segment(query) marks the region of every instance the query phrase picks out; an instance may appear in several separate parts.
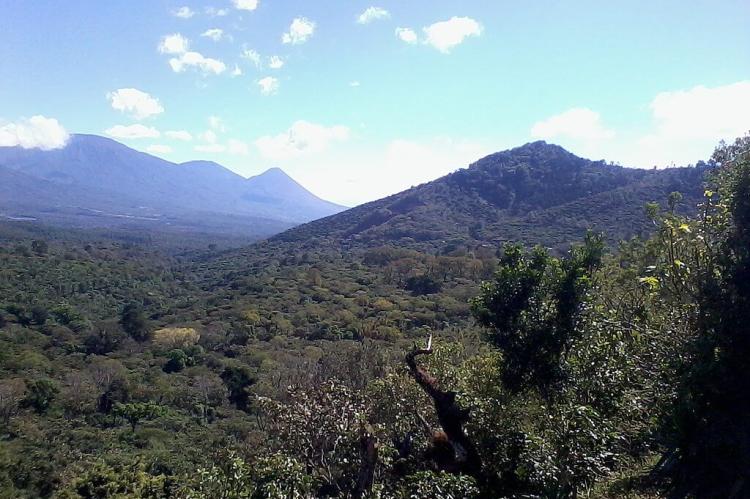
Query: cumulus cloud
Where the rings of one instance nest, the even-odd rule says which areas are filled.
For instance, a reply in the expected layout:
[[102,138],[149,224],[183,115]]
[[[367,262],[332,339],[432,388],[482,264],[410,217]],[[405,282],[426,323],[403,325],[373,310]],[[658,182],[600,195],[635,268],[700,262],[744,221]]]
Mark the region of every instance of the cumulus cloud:
[[4,124],[0,121],[0,146],[5,147],[12,147],[19,146],[25,149],[31,149],[36,148],[44,150],[49,150],[61,148],[65,146],[69,139],[69,135],[65,128],[55,119],[46,117],[39,114],[28,119],[23,119],[19,121]]
[[418,39],[416,32],[410,28],[397,27],[395,31],[396,36],[401,40],[407,43],[412,44],[416,43]]
[[615,131],[606,128],[602,123],[599,113],[586,108],[572,108],[560,114],[555,115],[536,123],[532,126],[531,133],[532,137],[539,138],[552,139],[560,137],[564,137],[581,140],[593,140],[610,139],[614,137]]
[[240,56],[242,58],[252,62],[257,68],[261,69],[261,55],[256,51],[252,49],[247,49],[247,48],[243,50]]
[[107,98],[113,109],[129,115],[135,119],[140,120],[163,113],[164,109],[159,100],[153,97],[147,93],[134,88],[121,88],[107,94]]
[[714,87],[697,86],[691,89],[660,93],[652,100],[650,107],[657,129],[656,134],[665,138],[725,140],[730,140],[743,134],[750,129],[750,81],[742,81],[732,84]]
[[178,33],[164,36],[159,44],[158,49],[161,53],[175,55],[176,57],[169,58],[169,64],[173,71],[178,73],[183,72],[189,68],[193,68],[206,74],[221,74],[226,70],[226,66],[222,61],[204,56],[200,53],[193,51],[189,51],[189,40]]
[[385,19],[391,16],[387,10],[380,7],[370,6],[357,17],[357,24],[367,24],[373,21],[378,20]]
[[302,17],[300,18],[295,18],[290,25],[289,31],[284,33],[282,36],[282,42],[285,44],[300,44],[306,42],[314,33],[316,25],[315,22],[309,20],[306,18]]
[[279,87],[279,81],[277,78],[268,76],[261,79],[256,82],[260,88],[261,94],[266,95],[273,95],[278,91]]
[[332,142],[346,141],[350,136],[349,127],[338,125],[330,127],[301,120],[295,122],[286,132],[273,136],[263,136],[255,141],[255,145],[263,157],[273,160],[283,160],[324,152]]
[[159,52],[166,54],[182,54],[188,51],[189,47],[189,40],[178,33],[163,36],[158,48]]
[[212,28],[205,31],[200,36],[208,38],[216,42],[220,41],[224,35],[224,30],[219,28]]
[[697,86],[690,89],[662,92],[655,96],[649,106],[652,119],[652,130],[637,140],[635,145],[624,152],[622,159],[628,164],[636,166],[651,166],[684,165],[707,159],[720,140],[730,141],[750,131],[750,79],[730,84],[715,87]]
[[169,61],[170,66],[174,72],[178,73],[183,72],[187,69],[194,68],[206,74],[212,73],[217,75],[222,73],[226,70],[226,66],[222,61],[215,59],[206,57],[197,52],[189,51],[179,55],[179,57],[171,58]]
[[425,42],[443,53],[449,53],[452,48],[462,43],[468,37],[477,37],[481,35],[482,31],[481,25],[474,19],[467,17],[457,17],[453,16],[450,20],[438,22],[424,28],[423,30],[426,37]]
[[166,131],[165,136],[172,139],[184,141],[191,141],[193,137],[188,131],[182,130],[175,130],[173,131]]
[[269,57],[268,63],[268,67],[272,69],[279,69],[283,67],[284,63],[284,61],[278,56],[274,55],[274,56]]
[[238,66],[240,65],[235,64],[234,67],[234,68],[231,72],[231,76],[233,77],[237,77],[242,75],[243,73],[242,69]]
[[177,9],[172,12],[173,15],[180,18],[187,19],[193,17],[195,14],[195,12],[187,6],[184,6]]
[[133,139],[154,138],[158,138],[161,134],[157,129],[140,124],[127,125],[129,126],[121,125],[117,125],[105,130],[105,134],[106,134],[114,138],[123,139]]
[[147,147],[147,152],[154,154],[167,154],[172,152],[172,148],[170,146],[166,145],[159,144],[155,144]]
[[258,5],[258,0],[232,0],[234,7],[239,10],[243,10],[252,11],[257,9]]

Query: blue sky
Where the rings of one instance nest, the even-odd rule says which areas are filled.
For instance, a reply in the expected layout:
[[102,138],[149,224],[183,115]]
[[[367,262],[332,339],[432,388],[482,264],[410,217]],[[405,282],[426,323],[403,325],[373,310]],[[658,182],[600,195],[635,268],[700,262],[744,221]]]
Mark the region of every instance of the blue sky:
[[541,1],[535,2],[412,0],[408,1],[180,0],[45,1],[3,0],[0,6],[0,144],[50,148],[64,144],[66,133],[91,133],[110,136],[133,147],[178,162],[193,159],[212,159],[247,177],[279,165],[319,196],[350,205],[380,197],[460,168],[483,155],[538,139],[559,143],[579,155],[643,167],[690,163],[707,157],[719,138],[731,139],[750,128],[750,1]]

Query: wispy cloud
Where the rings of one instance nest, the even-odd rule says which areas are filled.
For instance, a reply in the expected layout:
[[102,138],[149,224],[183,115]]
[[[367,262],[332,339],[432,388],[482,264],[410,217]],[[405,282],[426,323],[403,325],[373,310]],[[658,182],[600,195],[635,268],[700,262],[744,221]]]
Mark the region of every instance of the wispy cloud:
[[112,137],[120,139],[133,139],[156,138],[160,137],[160,133],[157,129],[140,124],[135,124],[131,125],[117,125],[105,130],[105,134]]
[[374,6],[370,6],[357,17],[357,23],[362,24],[367,24],[373,21],[377,20],[386,19],[390,17],[390,13],[386,9],[379,7]]

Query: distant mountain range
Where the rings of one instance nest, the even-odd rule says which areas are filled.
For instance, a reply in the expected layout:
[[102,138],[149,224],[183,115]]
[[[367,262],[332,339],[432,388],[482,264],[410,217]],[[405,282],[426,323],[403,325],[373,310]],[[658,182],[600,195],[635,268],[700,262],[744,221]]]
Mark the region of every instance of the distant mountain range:
[[14,147],[0,147],[0,216],[9,219],[37,218],[49,222],[101,227],[140,224],[156,228],[165,224],[177,228],[213,232],[249,232],[259,237],[279,232],[295,225],[342,211],[346,208],[318,198],[278,168],[272,168],[257,176],[246,179],[214,162],[198,161],[176,164],[130,148],[113,140],[93,135],[73,135],[65,148],[47,151]]
[[498,247],[504,240],[563,248],[573,241],[581,239],[588,228],[606,233],[610,242],[649,232],[654,226],[645,216],[644,207],[647,202],[658,202],[664,206],[670,193],[678,190],[684,197],[679,209],[685,212],[693,212],[702,197],[704,175],[709,166],[703,163],[693,167],[653,170],[626,168],[601,161],[593,161],[578,157],[559,146],[539,141],[482,158],[468,167],[438,179],[385,198],[359,206],[338,214],[297,227],[272,238],[272,242],[293,242],[295,246],[311,249],[333,245],[351,249],[389,244],[432,252],[449,252],[459,248],[474,248],[484,245]]

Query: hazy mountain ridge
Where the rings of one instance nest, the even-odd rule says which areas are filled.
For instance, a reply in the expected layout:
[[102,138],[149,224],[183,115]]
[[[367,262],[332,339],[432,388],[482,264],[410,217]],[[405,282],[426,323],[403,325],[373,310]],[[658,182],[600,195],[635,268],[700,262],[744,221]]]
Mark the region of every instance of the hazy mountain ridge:
[[268,235],[285,229],[290,226],[341,211],[342,207],[318,198],[277,168],[248,179],[236,174],[214,162],[198,161],[177,164],[135,150],[107,138],[89,135],[73,135],[65,148],[48,151],[15,147],[0,149],[0,166],[5,183],[0,209],[34,213],[51,212],[72,214],[81,209],[115,213],[122,216],[184,218],[197,224],[224,216],[263,221],[262,225],[269,226],[260,235]]

